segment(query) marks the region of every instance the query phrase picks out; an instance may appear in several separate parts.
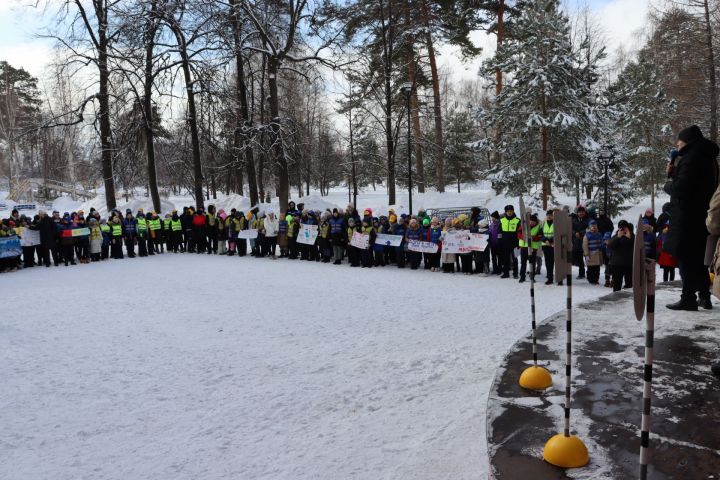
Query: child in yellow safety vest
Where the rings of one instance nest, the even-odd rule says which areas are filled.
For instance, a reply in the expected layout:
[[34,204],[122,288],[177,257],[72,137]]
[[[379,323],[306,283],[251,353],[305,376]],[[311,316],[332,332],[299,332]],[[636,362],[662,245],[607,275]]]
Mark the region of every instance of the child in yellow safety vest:
[[535,270],[536,258],[541,247],[542,243],[542,233],[537,215],[531,214],[529,222],[530,233],[523,231],[522,224],[518,228],[518,245],[520,249],[521,262],[520,269],[520,276],[519,283],[526,282],[526,273],[528,260],[530,263],[530,274],[534,276]]

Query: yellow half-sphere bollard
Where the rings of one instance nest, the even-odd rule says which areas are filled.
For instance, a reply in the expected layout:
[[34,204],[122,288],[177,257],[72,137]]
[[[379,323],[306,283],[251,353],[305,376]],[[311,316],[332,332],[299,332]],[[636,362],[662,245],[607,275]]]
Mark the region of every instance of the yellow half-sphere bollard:
[[550,439],[544,446],[543,457],[547,462],[553,465],[564,468],[577,468],[585,466],[589,461],[588,451],[584,443],[576,436],[566,436],[562,434],[557,434]]
[[533,390],[544,390],[548,388],[552,385],[552,378],[550,372],[545,368],[537,366],[531,366],[524,370],[521,375],[519,381],[520,386],[526,389]]

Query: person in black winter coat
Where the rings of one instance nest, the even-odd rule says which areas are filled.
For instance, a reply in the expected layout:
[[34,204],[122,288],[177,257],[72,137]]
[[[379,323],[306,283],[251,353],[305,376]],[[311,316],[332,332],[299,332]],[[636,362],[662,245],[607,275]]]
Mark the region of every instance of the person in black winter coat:
[[659,234],[663,232],[665,226],[669,223],[670,219],[669,213],[670,209],[670,202],[663,204],[662,208],[662,212],[659,216],[656,223],[655,228],[655,234]]
[[50,267],[51,263],[50,258],[50,252],[55,246],[57,235],[57,230],[55,224],[52,220],[46,213],[44,210],[39,210],[39,216],[38,227],[40,239],[40,244],[38,247],[42,261],[46,267]]
[[589,219],[586,209],[582,206],[578,206],[576,213],[572,220],[572,226],[573,234],[572,245],[573,265],[580,267],[578,279],[582,279],[585,278],[585,269],[583,249],[583,238],[584,238],[589,225]]
[[608,248],[611,252],[610,265],[612,272],[612,281],[613,291],[618,291],[622,289],[624,284],[624,288],[631,288],[632,284],[633,251],[634,241],[634,237],[629,223],[625,220],[621,220],[618,225],[618,232],[608,241]]
[[680,132],[677,144],[679,157],[668,165],[669,180],[664,189],[670,196],[669,215],[673,223],[663,244],[663,249],[677,258],[683,287],[680,301],[666,306],[674,310],[697,310],[698,305],[697,291],[700,303],[706,309],[712,308],[709,289],[709,275],[704,263],[704,255],[708,233],[705,222],[710,200],[718,185],[718,169],[717,158],[720,151],[716,143],[705,138],[699,128],[694,125]]
[[[604,209],[598,209],[598,216],[597,220],[598,230],[604,239],[609,239],[614,231],[614,225],[611,219],[607,215]],[[611,272],[609,266],[609,257],[606,248],[603,248],[603,263],[605,266],[605,287],[611,287]]]

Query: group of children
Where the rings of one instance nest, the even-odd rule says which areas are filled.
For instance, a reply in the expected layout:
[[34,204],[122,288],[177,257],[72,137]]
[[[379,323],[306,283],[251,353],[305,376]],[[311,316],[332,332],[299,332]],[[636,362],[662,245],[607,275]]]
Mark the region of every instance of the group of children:
[[[106,219],[93,209],[86,215],[81,211],[61,215],[56,211],[50,216],[41,211],[32,218],[18,215],[16,211],[3,222],[0,237],[22,235],[25,230],[38,230],[39,241],[34,245],[22,245],[22,261],[19,256],[0,259],[0,272],[38,265],[69,265],[121,258],[180,252],[295,259],[340,264],[346,259],[350,266],[367,268],[390,266],[453,273],[497,275],[501,278],[514,278],[524,283],[529,275],[540,275],[544,258],[547,285],[554,284],[554,216],[559,212],[570,215],[573,227],[573,262],[579,269],[579,278],[586,278],[592,284],[599,284],[601,266],[605,266],[605,286],[618,290],[631,285],[633,229],[627,221],[619,221],[617,232],[604,212],[578,206],[573,213],[568,207],[548,211],[542,221],[534,214],[530,216],[528,236],[523,231],[522,224],[512,205],[506,206],[503,213],[494,212],[488,217],[482,215],[479,208],[472,208],[466,213],[445,218],[431,217],[422,209],[415,215],[397,214],[391,209],[388,215],[375,216],[369,207],[360,214],[351,204],[344,210],[313,211],[291,201],[286,211],[277,216],[273,210],[254,208],[247,212],[232,209],[229,213],[210,205],[206,213],[203,208],[184,207],[181,214],[174,210],[162,217],[158,213],[126,210],[125,215],[114,209]],[[645,213],[643,234],[648,257],[657,258],[664,271],[664,281],[674,280],[675,260],[661,249],[670,219],[665,212],[656,220],[651,210]],[[443,243],[447,235],[459,231],[485,235],[487,246],[484,250],[456,254],[443,251]],[[317,239],[309,243],[298,238],[304,225],[316,225]],[[437,246],[424,252],[408,248],[413,240]],[[353,236],[357,233],[367,236],[366,249],[353,245]],[[377,239],[379,235],[394,236],[396,246]]]

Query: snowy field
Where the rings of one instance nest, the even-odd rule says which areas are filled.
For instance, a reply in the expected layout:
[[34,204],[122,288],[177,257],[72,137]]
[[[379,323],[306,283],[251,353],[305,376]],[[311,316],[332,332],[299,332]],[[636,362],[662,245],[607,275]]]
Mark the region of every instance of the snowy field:
[[[403,479],[454,480],[487,478],[485,419],[487,393],[497,365],[510,346],[530,329],[528,286],[513,280],[379,268],[369,270],[298,261],[168,254],[161,256],[71,267],[36,268],[0,277],[0,289],[6,309],[0,320],[0,478],[13,480],[128,479]],[[564,308],[565,288],[539,285],[537,295],[539,319]],[[574,290],[576,301],[597,297],[608,290],[580,282]]]

